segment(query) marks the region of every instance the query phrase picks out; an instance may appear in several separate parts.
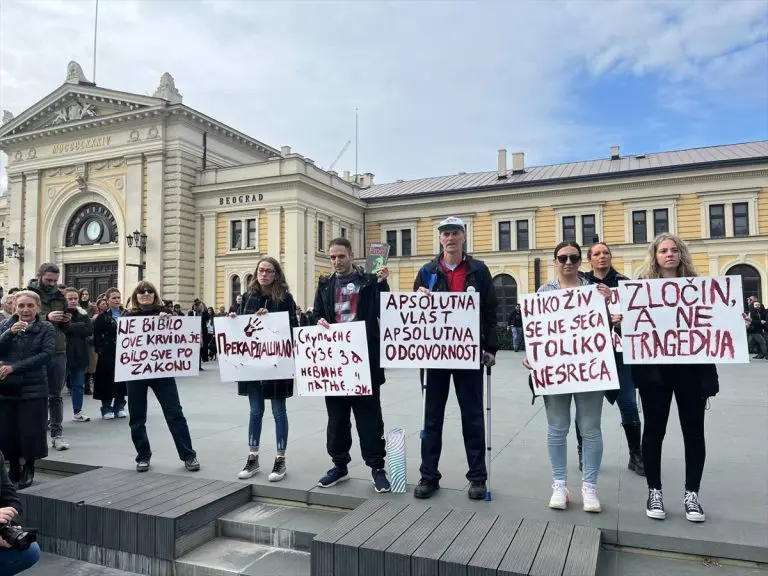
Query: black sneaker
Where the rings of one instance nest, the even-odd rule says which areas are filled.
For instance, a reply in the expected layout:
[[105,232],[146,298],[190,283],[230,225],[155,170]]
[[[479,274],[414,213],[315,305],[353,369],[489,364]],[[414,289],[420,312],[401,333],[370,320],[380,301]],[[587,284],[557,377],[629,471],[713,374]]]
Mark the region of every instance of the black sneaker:
[[259,455],[251,452],[248,456],[246,463],[242,471],[238,475],[238,479],[248,479],[252,477],[259,472],[260,468],[259,463]]
[[666,516],[664,507],[662,491],[655,489],[649,489],[649,494],[646,505],[646,513],[647,517],[660,520],[664,520]]
[[271,482],[276,482],[280,481],[285,478],[287,472],[285,456],[281,457],[276,457],[275,460],[272,471],[267,479]]
[[420,479],[419,484],[415,487],[414,492],[414,497],[421,499],[426,499],[431,497],[440,488],[439,483],[433,482],[428,481],[424,479]]
[[684,506],[687,520],[693,522],[705,522],[705,515],[703,509],[699,503],[697,493],[692,491],[686,491],[684,498]]
[[136,467],[137,472],[147,472],[150,468],[150,464],[149,460],[144,460],[137,462]]
[[334,486],[339,483],[349,479],[347,468],[334,467],[327,472],[324,477],[322,477],[318,483],[318,487],[327,488]]
[[468,495],[469,499],[474,500],[480,500],[484,499],[487,491],[486,483],[482,481],[471,481],[470,486],[468,490]]
[[193,457],[186,460],[184,464],[187,471],[191,471],[192,472],[200,470],[200,464],[196,457]]
[[376,493],[387,493],[391,491],[391,486],[389,481],[386,476],[386,473],[384,469],[373,469],[372,472],[372,478],[374,485]]

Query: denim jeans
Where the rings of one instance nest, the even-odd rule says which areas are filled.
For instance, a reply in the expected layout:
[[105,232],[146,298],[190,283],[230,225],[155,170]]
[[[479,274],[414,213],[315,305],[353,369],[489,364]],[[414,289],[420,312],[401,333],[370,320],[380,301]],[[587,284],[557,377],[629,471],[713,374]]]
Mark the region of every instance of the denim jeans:
[[0,574],[3,576],[13,576],[22,572],[28,569],[34,565],[40,560],[41,552],[38,543],[33,543],[28,550],[22,552],[12,549],[0,548]]
[[617,365],[620,387],[616,401],[620,411],[621,415],[622,424],[626,425],[638,422],[640,422],[638,411],[636,395],[634,383],[632,377],[631,366],[626,364],[617,362]]
[[55,354],[47,369],[47,373],[49,392],[48,396],[49,414],[49,424],[50,434],[52,438],[62,436],[63,432],[62,426],[63,418],[63,403],[62,392],[65,385],[67,371],[66,364],[67,360],[66,353],[62,352]]
[[[250,383],[248,386],[248,395],[250,406],[250,415],[248,435],[249,448],[258,448],[260,445],[260,438],[262,430],[262,425],[265,408],[265,400],[261,384],[257,383]],[[285,398],[272,398],[271,403],[272,413],[275,421],[276,435],[276,448],[278,452],[283,452],[286,450],[289,426],[288,422]]]
[[512,347],[514,351],[519,351],[523,346],[523,327],[512,327]]
[[68,367],[68,373],[71,387],[73,413],[77,414],[82,411],[84,395],[85,375],[86,367]]
[[603,391],[569,394],[545,395],[544,400],[548,423],[547,442],[549,456],[554,480],[566,481],[567,477],[567,437],[571,420],[571,398],[576,405],[576,418],[583,440],[583,481],[596,485],[600,469],[603,451],[603,443],[601,429],[601,414],[604,395]]

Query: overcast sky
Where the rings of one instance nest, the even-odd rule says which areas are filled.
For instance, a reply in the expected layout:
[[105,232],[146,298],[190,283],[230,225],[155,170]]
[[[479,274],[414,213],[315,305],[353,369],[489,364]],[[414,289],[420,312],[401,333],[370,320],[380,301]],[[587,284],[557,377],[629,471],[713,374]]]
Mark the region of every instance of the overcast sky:
[[[327,168],[355,131],[355,107],[359,108],[359,169],[375,173],[378,182],[496,169],[496,149],[526,152],[526,165],[606,157],[612,144],[621,144],[622,153],[638,153],[768,138],[768,0],[567,2],[510,0],[466,2],[285,1],[152,1],[100,0],[96,83],[103,87],[151,95],[164,71],[172,73],[186,104],[275,147],[287,145]],[[94,0],[0,1],[0,107],[18,114],[64,82],[68,60],[77,60],[92,80]],[[336,166],[336,171],[355,168],[354,141]]]

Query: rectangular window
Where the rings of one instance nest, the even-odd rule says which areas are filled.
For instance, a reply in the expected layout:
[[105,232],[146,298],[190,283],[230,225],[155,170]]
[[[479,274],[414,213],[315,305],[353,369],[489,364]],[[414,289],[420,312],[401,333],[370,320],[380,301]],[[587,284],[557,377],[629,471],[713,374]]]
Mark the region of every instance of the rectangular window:
[[633,243],[640,244],[647,243],[647,232],[646,211],[632,211],[632,218]]
[[582,245],[587,246],[591,246],[595,241],[596,234],[595,215],[582,215]]
[[5,260],[5,255],[4,238],[0,238],[0,263],[4,262]]
[[230,250],[240,250],[242,246],[242,221],[238,220],[234,220],[230,222],[231,229],[230,246]]
[[573,216],[567,216],[562,218],[562,241],[576,241],[576,218]]
[[517,244],[517,250],[527,250],[530,248],[529,237],[529,227],[528,220],[519,220],[516,222]]
[[340,230],[340,234],[341,238],[347,238],[347,230],[345,227],[341,227]]
[[733,209],[733,224],[734,236],[749,236],[749,214],[748,203],[734,203],[732,207]]
[[390,249],[390,256],[394,257],[398,256],[397,247],[397,230],[390,230],[386,232],[386,241],[388,245],[389,243]]
[[669,232],[668,209],[654,209],[653,213],[654,217],[654,238],[660,234]]
[[402,229],[401,232],[401,256],[412,256],[412,246],[411,229]]
[[710,236],[712,238],[725,238],[725,222],[724,205],[720,204],[718,205],[710,205],[709,210]]
[[512,247],[511,240],[511,225],[509,221],[498,222],[498,229],[499,251],[511,251]]
[[325,251],[325,222],[321,220],[318,220],[317,225],[317,241],[318,251],[323,252]]
[[246,222],[247,226],[247,230],[246,247],[250,249],[256,248],[257,242],[257,224],[255,219],[248,219]]

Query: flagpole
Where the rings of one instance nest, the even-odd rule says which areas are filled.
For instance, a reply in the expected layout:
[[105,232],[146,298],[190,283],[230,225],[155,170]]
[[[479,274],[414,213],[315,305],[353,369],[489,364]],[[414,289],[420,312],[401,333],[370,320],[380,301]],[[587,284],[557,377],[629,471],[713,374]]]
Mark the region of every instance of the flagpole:
[[93,70],[92,81],[95,85],[96,81],[96,60],[97,38],[98,16],[98,10],[99,0],[96,0],[95,7],[94,35],[93,54]]
[[356,183],[360,184],[359,183],[359,179],[358,174],[359,176],[358,165],[358,109],[359,108],[355,107],[355,173]]

